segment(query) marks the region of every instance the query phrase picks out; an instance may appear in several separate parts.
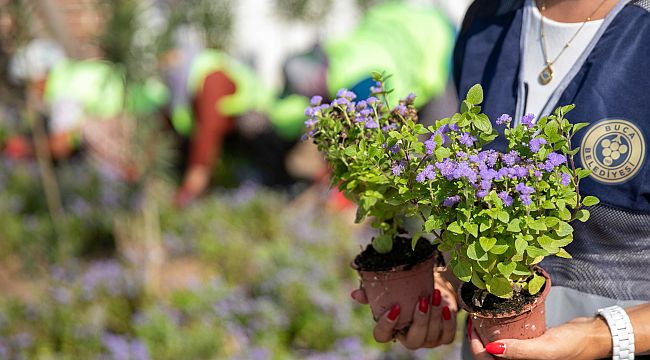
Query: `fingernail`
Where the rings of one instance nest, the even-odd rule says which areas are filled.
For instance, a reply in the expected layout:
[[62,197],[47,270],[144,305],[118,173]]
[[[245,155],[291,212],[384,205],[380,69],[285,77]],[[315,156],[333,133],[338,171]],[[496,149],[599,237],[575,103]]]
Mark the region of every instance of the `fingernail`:
[[442,315],[444,320],[450,320],[451,318],[451,314],[450,310],[448,306],[446,306],[443,308]]
[[432,297],[432,305],[435,306],[439,306],[441,303],[441,293],[438,289],[434,290]]
[[426,297],[420,296],[419,299],[419,311],[424,314],[426,314],[428,311],[429,307],[428,300]]
[[487,344],[485,348],[487,352],[493,355],[499,355],[504,354],[504,353],[506,349],[506,345],[503,343],[496,342],[492,342],[492,343]]
[[470,317],[468,317],[467,330],[467,336],[468,340],[471,340],[472,336],[472,318]]
[[388,316],[387,316],[390,321],[395,321],[399,315],[400,311],[400,306],[398,303],[391,308],[389,313]]

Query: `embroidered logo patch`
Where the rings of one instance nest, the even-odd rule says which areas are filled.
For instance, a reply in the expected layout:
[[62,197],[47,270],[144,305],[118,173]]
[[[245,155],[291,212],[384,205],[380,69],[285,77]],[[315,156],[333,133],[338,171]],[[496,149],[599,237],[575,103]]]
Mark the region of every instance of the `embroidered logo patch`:
[[626,120],[612,119],[598,122],[591,127],[583,138],[581,146],[581,159],[583,167],[592,171],[591,176],[596,181],[607,184],[618,184],[629,180],[637,174],[645,160],[645,140],[642,133],[637,126]]

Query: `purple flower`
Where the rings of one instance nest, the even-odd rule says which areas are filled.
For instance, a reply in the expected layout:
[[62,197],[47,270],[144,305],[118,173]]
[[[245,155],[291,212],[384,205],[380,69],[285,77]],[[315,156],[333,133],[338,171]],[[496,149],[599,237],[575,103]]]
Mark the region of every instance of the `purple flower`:
[[548,162],[554,166],[558,166],[566,162],[566,157],[565,155],[553,152],[553,153],[548,154],[547,159]]
[[483,179],[481,182],[481,188],[484,190],[490,190],[492,186],[492,181],[487,179]]
[[344,98],[348,100],[352,100],[356,99],[356,94],[353,92],[343,88],[339,90],[338,91],[336,95],[336,96],[340,98]]
[[493,169],[484,169],[479,171],[479,177],[480,175],[483,180],[492,180],[496,178],[498,174],[498,172]]
[[512,166],[517,162],[520,160],[520,159],[516,151],[512,150],[508,153],[502,154],[502,161],[508,166]]
[[464,132],[459,138],[459,142],[464,145],[468,147],[469,147],[473,146],[475,141],[477,140],[475,136],[474,138],[470,133],[466,132]]
[[466,161],[461,161],[463,162],[459,162],[456,168],[453,173],[453,177],[456,179],[462,178],[466,178],[469,182],[474,183],[476,182],[477,176],[476,172],[472,169]]
[[407,96],[404,100],[405,103],[408,104],[413,104],[415,100],[416,96],[415,94],[411,92]]
[[504,205],[504,207],[508,207],[512,205],[513,201],[512,197],[505,191],[502,191],[497,194],[498,196],[502,201]]
[[468,158],[470,162],[477,164],[481,161],[478,155],[474,154],[473,154],[468,157]]
[[386,132],[390,132],[391,130],[395,130],[397,128],[397,124],[390,124],[382,127],[382,131]]
[[313,106],[319,106],[321,103],[323,98],[321,97],[323,96],[316,95],[311,98],[310,103]]
[[571,177],[569,174],[563,173],[561,175],[561,184],[564,186],[568,186],[571,181]]
[[467,158],[467,153],[463,151],[459,151],[456,153],[456,157],[459,159],[463,159]]
[[426,150],[426,154],[430,155],[433,154],[434,151],[437,145],[437,144],[434,140],[434,136],[431,136],[429,139],[424,142],[424,143]]
[[309,119],[304,122],[304,125],[308,128],[310,128],[314,126],[318,123],[318,120],[310,117]]
[[486,161],[485,159],[486,164],[490,167],[494,167],[498,159],[499,155],[499,153],[493,150],[482,151],[486,156]]
[[379,128],[379,127],[378,123],[374,120],[372,119],[368,119],[365,123],[365,128],[370,129],[374,129]]
[[476,194],[477,198],[482,199],[486,197],[488,193],[488,190],[480,190],[476,192]]
[[515,190],[519,192],[520,194],[525,195],[529,195],[533,193],[534,193],[534,188],[526,185],[523,183],[519,183],[515,186]]
[[398,154],[400,152],[400,148],[398,143],[396,143],[396,144],[389,148],[388,151],[394,154]]
[[358,111],[360,111],[366,109],[367,105],[367,102],[364,100],[360,100],[356,105],[357,112]]
[[517,166],[513,168],[514,176],[518,177],[519,178],[525,178],[529,175],[529,171],[528,168],[521,166]]
[[366,99],[367,104],[372,105],[376,104],[378,101],[378,99],[376,97],[372,96]]
[[457,124],[456,123],[453,123],[449,124],[449,130],[454,131],[458,131],[460,130]]
[[535,115],[530,113],[522,117],[521,122],[521,123],[529,128],[532,128],[534,125],[533,120],[534,122]]
[[394,176],[399,176],[405,168],[405,162],[401,161],[399,162],[394,164],[392,168],[392,172]]
[[508,123],[512,120],[512,117],[507,114],[503,114],[498,118],[496,120],[496,124],[501,125]]
[[443,206],[448,207],[452,207],[457,204],[460,200],[460,196],[456,195],[455,196],[451,196],[446,198],[443,202]]
[[432,180],[435,178],[435,174],[434,167],[431,165],[427,165],[425,169],[416,176],[416,181],[420,183],[422,183],[427,179]]
[[402,116],[404,116],[406,114],[407,108],[405,105],[401,104],[398,104],[393,110],[397,112]]
[[539,170],[535,170],[534,172],[534,176],[539,179],[541,179],[542,175],[541,171]]
[[540,150],[541,146],[542,145],[547,144],[546,140],[543,138],[535,138],[530,141],[530,145],[529,145],[531,152],[536,153]]
[[452,179],[456,166],[455,162],[450,160],[451,159],[445,159],[444,161],[435,163],[436,168],[440,171],[441,175],[450,180]]
[[520,195],[520,199],[524,205],[528,206],[532,204],[532,200],[530,196],[528,195],[522,195],[524,194]]

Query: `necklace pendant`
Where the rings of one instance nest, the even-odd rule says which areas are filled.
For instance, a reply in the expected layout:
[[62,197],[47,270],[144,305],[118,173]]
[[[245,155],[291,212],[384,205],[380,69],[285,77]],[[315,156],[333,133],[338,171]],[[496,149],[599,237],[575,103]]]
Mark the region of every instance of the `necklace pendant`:
[[539,77],[539,81],[542,85],[546,85],[551,82],[551,81],[553,77],[553,70],[551,66],[552,65],[548,65],[540,72]]

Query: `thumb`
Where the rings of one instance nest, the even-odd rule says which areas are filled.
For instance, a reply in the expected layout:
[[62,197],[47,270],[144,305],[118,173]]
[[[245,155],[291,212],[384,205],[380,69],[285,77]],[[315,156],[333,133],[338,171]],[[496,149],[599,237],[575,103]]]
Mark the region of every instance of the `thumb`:
[[507,359],[537,359],[542,354],[548,355],[550,350],[548,344],[544,345],[538,340],[539,338],[527,340],[505,339],[490,343],[485,346],[486,351],[494,356]]

